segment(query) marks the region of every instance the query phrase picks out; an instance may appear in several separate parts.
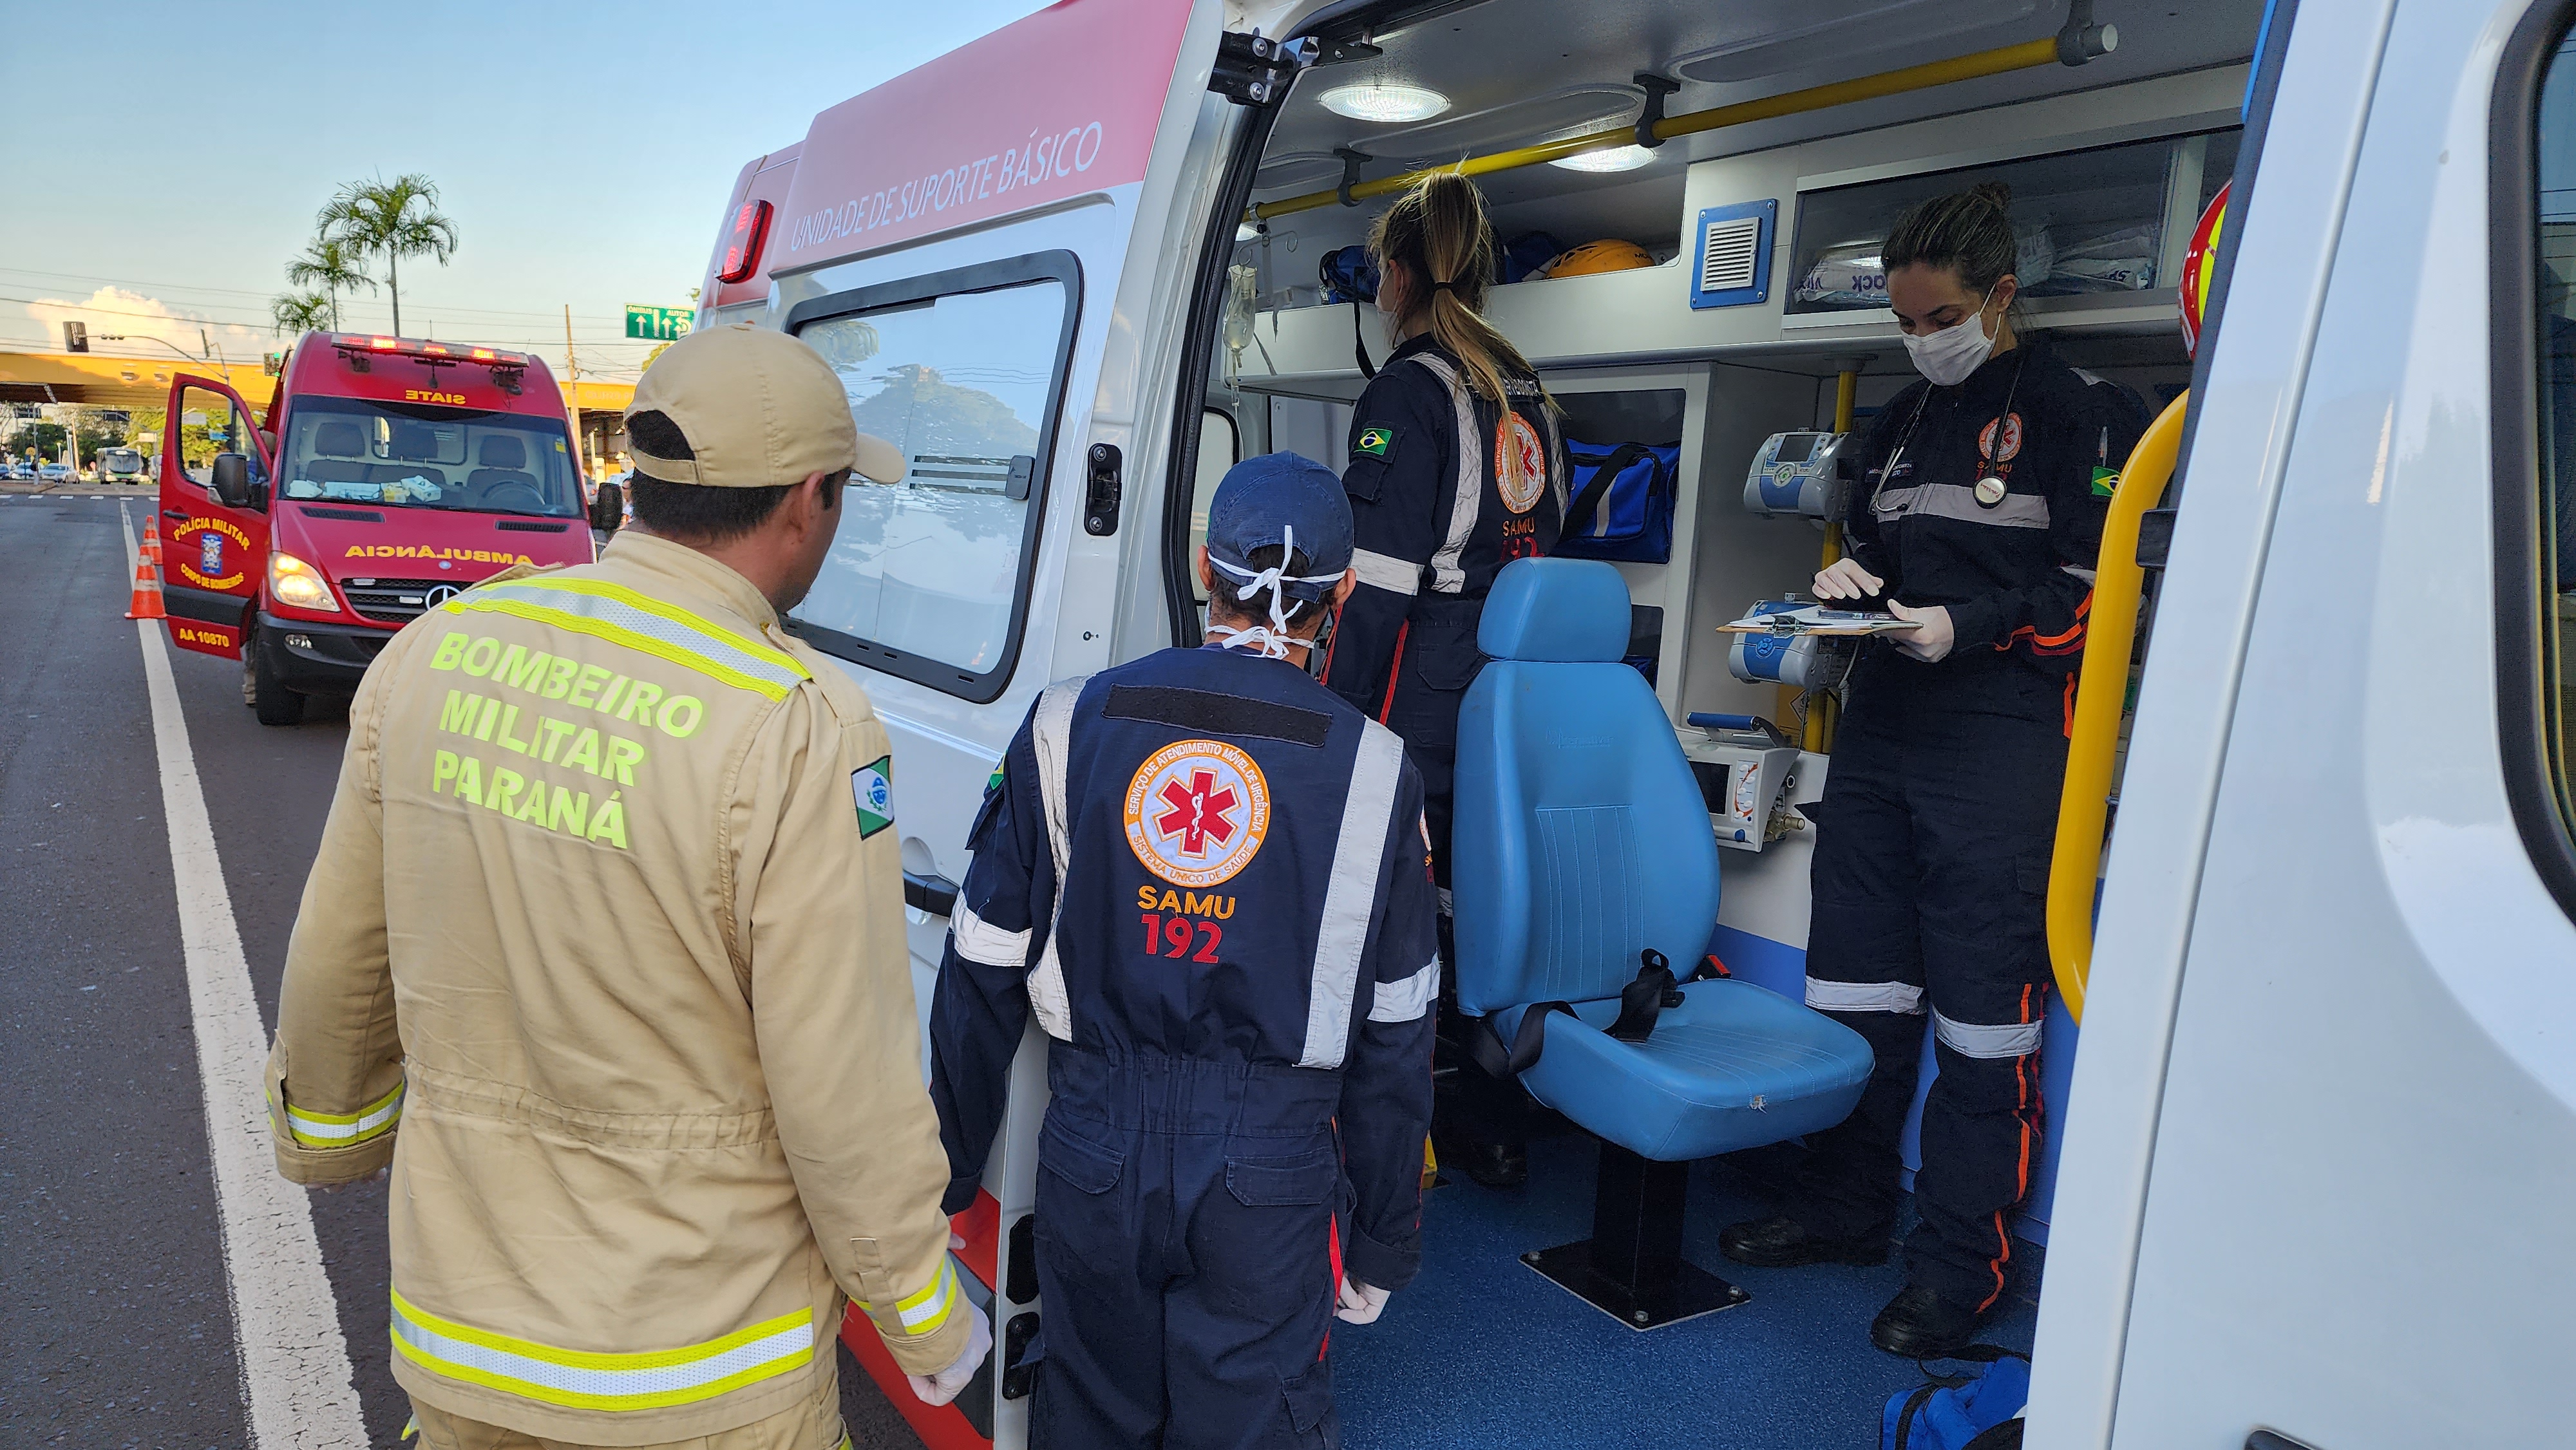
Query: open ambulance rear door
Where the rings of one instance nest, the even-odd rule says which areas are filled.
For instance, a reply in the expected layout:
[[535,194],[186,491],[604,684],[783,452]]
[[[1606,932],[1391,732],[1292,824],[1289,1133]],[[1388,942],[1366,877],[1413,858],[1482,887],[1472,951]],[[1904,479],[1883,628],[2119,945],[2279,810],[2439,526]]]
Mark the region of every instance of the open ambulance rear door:
[[[1042,687],[1168,645],[1162,487],[1198,250],[1212,231],[1216,171],[1257,110],[1209,90],[1231,8],[1217,0],[1067,0],[818,114],[801,143],[748,165],[734,185],[711,262],[699,326],[749,322],[803,337],[840,372],[859,427],[896,445],[909,470],[900,485],[851,487],[834,551],[791,627],[851,668],[891,735],[894,815],[906,868],[915,984],[926,1014],[972,820],[1007,744]],[[1014,1105],[987,1177],[989,1193],[960,1223],[1006,1365],[1034,1331],[1039,1311],[1026,1246],[1044,1080],[1042,1048],[1032,1041],[1014,1074]],[[891,1396],[932,1446],[1025,1443],[1026,1384],[988,1373],[949,1411],[925,1412],[896,1384]],[[852,1346],[886,1384],[890,1370],[863,1329]]]
[[2576,864],[2564,730],[2576,577],[2540,546],[2576,497],[2564,432],[2576,386],[2566,302],[2567,182],[2576,154],[2576,7],[2565,0],[2309,0],[2272,10],[2219,263],[2224,310],[2200,349],[2184,485],[2120,796],[2044,1285],[2027,1426],[2033,1447],[2360,1450],[2571,1443],[2563,1367],[2576,1247],[2566,1227],[2576,1192]]

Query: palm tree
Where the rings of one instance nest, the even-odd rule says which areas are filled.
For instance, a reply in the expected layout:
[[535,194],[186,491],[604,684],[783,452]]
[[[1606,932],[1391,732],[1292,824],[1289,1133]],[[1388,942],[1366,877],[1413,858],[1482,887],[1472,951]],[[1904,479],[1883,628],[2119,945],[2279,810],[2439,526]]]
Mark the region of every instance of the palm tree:
[[280,295],[272,300],[272,317],[276,330],[281,334],[299,336],[305,332],[325,329],[337,331],[336,304],[331,298],[315,293],[291,293]]
[[408,173],[393,179],[346,183],[317,216],[317,230],[342,243],[359,257],[382,255],[390,268],[387,285],[392,295],[394,332],[400,334],[398,267],[400,258],[427,256],[444,266],[458,243],[454,223],[436,210],[439,194],[436,185],[424,174]]
[[327,235],[318,235],[309,242],[303,255],[287,264],[286,273],[291,284],[301,287],[321,286],[327,299],[330,330],[341,329],[337,298],[341,291],[376,290],[376,281],[363,267],[364,258],[347,241]]

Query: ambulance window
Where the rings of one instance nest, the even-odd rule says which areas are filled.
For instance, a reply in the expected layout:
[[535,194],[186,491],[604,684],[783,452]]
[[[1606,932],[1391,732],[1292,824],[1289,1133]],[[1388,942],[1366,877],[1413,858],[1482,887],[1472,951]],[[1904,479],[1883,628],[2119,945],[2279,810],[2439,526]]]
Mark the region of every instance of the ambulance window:
[[246,441],[249,434],[248,420],[238,415],[231,397],[213,390],[188,387],[181,390],[181,414],[176,432],[183,476],[203,488],[211,482],[211,464],[216,453],[244,452],[254,460],[253,474],[257,474],[257,450]]
[[844,496],[844,518],[822,574],[794,616],[802,633],[819,646],[860,663],[982,700],[998,696],[1013,657],[1043,496],[1043,470],[1071,327],[1073,276],[1045,275],[995,286],[996,273],[1043,271],[1026,260],[806,303],[790,316],[790,326],[839,372],[858,429],[892,443],[905,459],[906,477],[891,486],[855,480]]
[[[2500,517],[2517,534],[2499,554],[2517,572],[2536,569],[2539,588],[2526,594],[2517,581],[2507,586],[2505,599],[2537,600],[2537,617],[2523,620],[2538,660],[2536,699],[2508,701],[2507,719],[2538,723],[2538,750],[2517,752],[2545,760],[2561,824],[2576,828],[2576,295],[2576,134],[2576,38],[2561,38],[2545,65],[2536,106],[2536,251],[2534,276],[2536,387],[2528,397],[2536,438],[2537,479],[2516,478],[2521,469],[2499,469],[2509,493],[2498,501]],[[2517,632],[2508,607],[2508,638]],[[2527,839],[2534,825],[2525,817]]]
[[1211,406],[1203,409],[1192,506],[1188,558],[1191,562],[1193,596],[1201,606],[1207,602],[1206,592],[1195,576],[1197,550],[1206,540],[1209,507],[1215,490],[1233,464],[1241,460],[1242,453],[1239,428],[1232,414],[1223,408]]

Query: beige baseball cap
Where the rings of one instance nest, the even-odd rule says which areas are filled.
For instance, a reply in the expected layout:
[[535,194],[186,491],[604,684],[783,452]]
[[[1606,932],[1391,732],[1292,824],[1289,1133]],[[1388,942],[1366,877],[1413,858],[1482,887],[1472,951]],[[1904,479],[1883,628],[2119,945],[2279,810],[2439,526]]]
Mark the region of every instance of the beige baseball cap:
[[656,481],[716,487],[767,487],[800,482],[811,473],[851,469],[876,483],[898,483],[906,470],[901,453],[888,442],[856,431],[840,378],[815,350],[797,338],[746,323],[735,323],[692,333],[667,347],[645,371],[624,416],[658,411],[680,430],[691,457],[659,457],[630,435],[629,451],[640,473]]

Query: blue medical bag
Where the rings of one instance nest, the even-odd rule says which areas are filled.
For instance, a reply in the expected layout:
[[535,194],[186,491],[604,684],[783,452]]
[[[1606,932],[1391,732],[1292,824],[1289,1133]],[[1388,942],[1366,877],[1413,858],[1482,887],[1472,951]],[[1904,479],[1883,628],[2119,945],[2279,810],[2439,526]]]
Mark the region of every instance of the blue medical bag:
[[1351,244],[1325,253],[1318,264],[1319,283],[1325,303],[1351,303],[1374,302],[1380,284],[1377,268],[1363,244]]
[[2028,1357],[1999,1346],[1974,1344],[1949,1358],[1986,1364],[1982,1370],[1962,1376],[1930,1375],[1924,1387],[1892,1396],[1883,1411],[1881,1450],[2005,1450],[2022,1445],[2020,1414],[2028,1399],[2030,1370]]
[[1566,443],[1571,469],[1569,504],[1554,555],[1561,557],[1640,563],[1668,563],[1673,535],[1679,447],[1632,443],[1601,445],[1569,439]]

